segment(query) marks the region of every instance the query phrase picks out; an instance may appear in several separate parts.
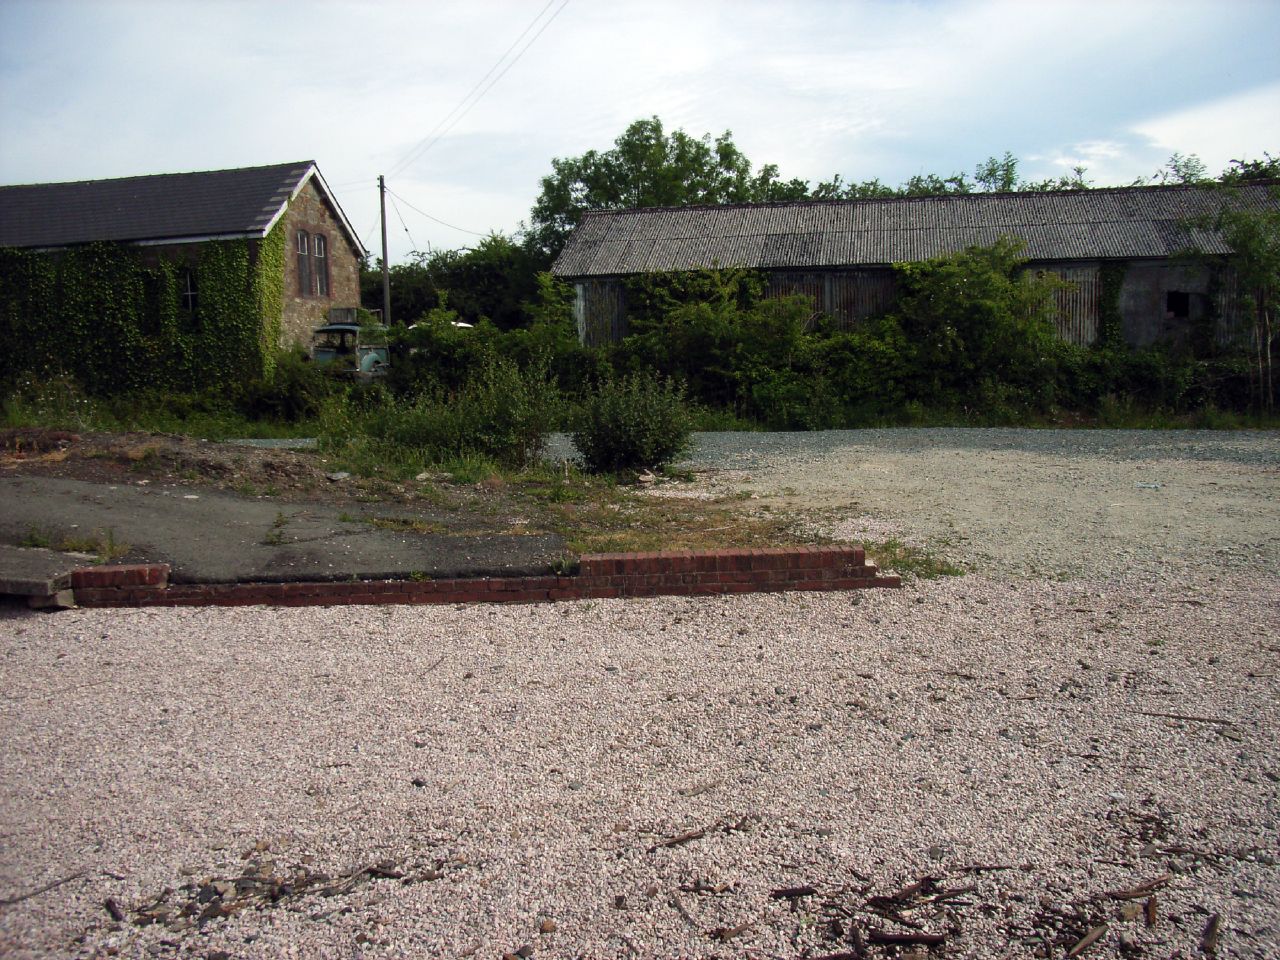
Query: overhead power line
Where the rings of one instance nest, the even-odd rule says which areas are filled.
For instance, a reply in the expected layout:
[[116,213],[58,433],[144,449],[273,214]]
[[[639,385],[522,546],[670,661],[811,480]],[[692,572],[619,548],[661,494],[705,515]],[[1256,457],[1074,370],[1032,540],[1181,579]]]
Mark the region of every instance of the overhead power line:
[[461,232],[470,234],[481,237],[487,237],[490,233],[476,231],[454,225],[440,219],[422,210],[415,206],[403,197],[388,188],[387,193],[394,198],[398,199],[402,202],[410,209],[432,221],[439,224]]
[[411,243],[411,249],[415,250],[419,249],[398,207],[395,203],[394,194],[392,196],[392,206],[403,228]]
[[521,58],[568,4],[570,0],[559,0],[560,4],[516,54],[508,62],[508,57],[558,0],[549,0],[516,39],[453,109],[389,171],[389,175],[396,175],[418,159],[448,133]]
[[372,238],[371,236],[378,227],[380,221],[376,217],[375,219],[368,229],[361,235],[361,241],[363,246],[368,250]]

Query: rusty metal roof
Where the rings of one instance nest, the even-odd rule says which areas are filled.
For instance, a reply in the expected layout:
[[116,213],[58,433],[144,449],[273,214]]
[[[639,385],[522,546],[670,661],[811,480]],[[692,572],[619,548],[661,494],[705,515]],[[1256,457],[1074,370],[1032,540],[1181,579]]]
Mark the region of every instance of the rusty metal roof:
[[167,243],[265,236],[283,213],[289,201],[312,179],[330,202],[358,252],[365,250],[313,161],[213,171],[154,175],[103,180],[6,186],[0,187],[0,247],[55,248],[100,241],[143,243]]
[[[646,272],[693,270],[717,266],[784,269],[882,265],[924,259],[994,242],[1003,235],[1024,241],[1026,258],[1037,260],[1167,258],[1191,249],[1205,253],[1230,253],[1221,238],[1212,231],[1186,227],[1188,218],[1216,213],[1225,193],[1193,185],[1026,193],[954,195],[950,196],[599,211],[586,213],[551,270],[565,279],[616,276]],[[1229,203],[1251,209],[1277,209],[1269,183],[1244,186]]]

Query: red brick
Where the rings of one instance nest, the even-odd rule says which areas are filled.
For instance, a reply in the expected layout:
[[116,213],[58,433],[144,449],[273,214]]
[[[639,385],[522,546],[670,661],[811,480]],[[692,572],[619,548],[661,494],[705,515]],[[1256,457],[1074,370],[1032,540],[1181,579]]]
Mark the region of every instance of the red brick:
[[166,564],[140,564],[136,565],[109,565],[78,568],[71,573],[72,587],[98,587],[161,586],[166,585],[170,567]]

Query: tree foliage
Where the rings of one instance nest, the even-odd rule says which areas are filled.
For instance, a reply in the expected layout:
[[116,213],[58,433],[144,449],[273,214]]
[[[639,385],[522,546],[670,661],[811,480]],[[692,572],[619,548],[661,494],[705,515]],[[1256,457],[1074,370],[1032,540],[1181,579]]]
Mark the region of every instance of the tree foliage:
[[990,247],[972,247],[960,253],[920,262],[895,265],[902,294],[894,313],[912,349],[921,394],[957,398],[988,380],[1010,385],[1022,395],[1044,404],[1052,400],[1052,383],[1058,342],[1052,323],[1054,295],[1060,284],[1053,276],[1036,276],[1023,271],[1022,242],[1003,237]]
[[[525,305],[537,292],[537,273],[545,267],[543,259],[527,247],[500,233],[492,233],[471,248],[411,253],[409,263],[393,265],[390,270],[391,315],[394,322],[410,325],[446,302],[461,321],[475,324],[485,318],[501,329],[511,329],[525,324]],[[382,304],[380,264],[373,268],[363,268],[361,276],[362,302],[366,307],[379,308]]]
[[528,239],[532,247],[553,258],[586,211],[594,210],[803,199],[807,194],[807,184],[802,181],[781,181],[776,165],[766,165],[753,173],[750,161],[733,142],[730,130],[713,139],[707,134],[696,138],[678,129],[668,134],[657,116],[633,122],[606,151],[590,150],[578,157],[552,159],[552,173],[541,179],[541,191],[532,210]]
[[[1256,377],[1256,399],[1260,410],[1270,413],[1274,409],[1275,395],[1273,364],[1275,319],[1280,307],[1280,210],[1247,209],[1227,203],[1218,213],[1214,225],[1234,252],[1230,263],[1240,291],[1250,308]],[[1229,194],[1235,188],[1227,187]]]

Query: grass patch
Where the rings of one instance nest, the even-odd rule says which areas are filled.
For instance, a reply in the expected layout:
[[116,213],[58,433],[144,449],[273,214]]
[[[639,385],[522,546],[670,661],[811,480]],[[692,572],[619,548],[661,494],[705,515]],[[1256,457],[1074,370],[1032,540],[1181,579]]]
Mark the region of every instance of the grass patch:
[[53,549],[53,538],[51,534],[44,530],[36,528],[29,528],[21,540],[18,545],[25,548]]
[[679,500],[651,496],[613,476],[577,473],[571,470],[567,482],[562,471],[553,479],[555,468],[543,468],[511,476],[508,495],[529,520],[529,526],[562,536],[572,554],[588,553],[773,546],[798,542],[786,517],[749,516],[715,501]]
[[109,563],[126,555],[131,549],[130,545],[116,540],[113,527],[89,535],[79,534],[60,535],[53,531],[40,528],[30,528],[19,542],[19,547],[49,549],[60,552],[88,554],[93,555],[97,563]]
[[907,544],[896,538],[891,538],[883,541],[863,543],[868,558],[872,560],[882,569],[923,579],[934,579],[947,576],[960,576],[965,573],[964,569],[927,549]]
[[447,532],[447,528],[441,524],[414,518],[392,517],[369,517],[366,522],[378,529],[423,534],[439,534]]

